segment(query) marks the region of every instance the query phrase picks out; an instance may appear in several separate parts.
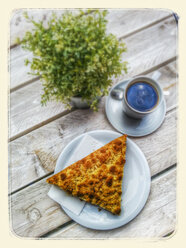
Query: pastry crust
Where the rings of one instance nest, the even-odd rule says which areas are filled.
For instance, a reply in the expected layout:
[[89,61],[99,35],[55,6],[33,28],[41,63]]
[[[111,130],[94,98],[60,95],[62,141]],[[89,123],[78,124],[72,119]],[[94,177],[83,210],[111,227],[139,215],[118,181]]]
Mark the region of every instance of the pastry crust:
[[126,147],[126,141],[127,135],[123,135],[95,151],[84,158],[74,163],[58,173],[47,179],[47,183],[56,185],[70,194],[92,204],[97,205],[113,213],[114,214],[119,215],[121,211],[122,181],[125,161]]

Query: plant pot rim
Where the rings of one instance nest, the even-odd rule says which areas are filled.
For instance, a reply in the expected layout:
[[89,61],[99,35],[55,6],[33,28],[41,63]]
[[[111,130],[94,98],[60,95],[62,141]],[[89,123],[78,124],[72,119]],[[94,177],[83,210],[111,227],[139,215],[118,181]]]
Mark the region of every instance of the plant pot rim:
[[74,96],[72,97],[71,98],[71,102],[74,107],[79,108],[89,108],[91,104],[92,103],[88,103],[87,100],[82,100],[82,97],[80,96]]

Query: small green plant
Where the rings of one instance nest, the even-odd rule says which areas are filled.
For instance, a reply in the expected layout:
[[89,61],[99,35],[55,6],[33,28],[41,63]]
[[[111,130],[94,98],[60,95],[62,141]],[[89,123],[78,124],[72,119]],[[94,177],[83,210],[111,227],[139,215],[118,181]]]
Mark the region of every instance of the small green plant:
[[53,14],[48,23],[47,27],[44,26],[42,21],[36,22],[25,13],[25,18],[34,24],[34,29],[30,32],[26,32],[24,37],[20,42],[23,48],[33,52],[33,57],[31,61],[27,59],[25,62],[26,65],[30,64],[33,75],[40,76],[43,86],[43,93],[41,97],[41,103],[45,105],[48,100],[55,100],[63,102],[69,107],[72,96],[80,96],[89,103],[94,110],[97,110],[98,102],[98,97],[108,94],[108,88],[112,82],[111,77],[116,77],[122,73],[127,71],[127,62],[121,62],[122,53],[126,51],[126,47],[125,43],[121,42],[112,34],[107,34],[106,29],[107,19],[106,21],[107,10],[88,10],[88,13],[81,10],[76,15],[69,11],[59,17]]

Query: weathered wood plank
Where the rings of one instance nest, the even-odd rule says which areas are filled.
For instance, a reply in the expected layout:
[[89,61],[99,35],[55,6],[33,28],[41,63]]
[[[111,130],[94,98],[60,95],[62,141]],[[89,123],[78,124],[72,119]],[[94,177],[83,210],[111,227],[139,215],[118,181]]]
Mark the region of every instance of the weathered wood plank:
[[[177,53],[177,46],[176,42],[177,38],[177,28],[176,23],[174,18],[170,17],[170,18],[162,22],[134,35],[128,37],[124,40],[127,46],[127,53],[123,55],[123,60],[127,60],[129,64],[129,68],[127,77],[135,75],[141,74],[145,71],[149,71],[149,68],[157,66],[163,62],[168,60],[171,58],[176,57]],[[122,80],[123,76],[117,78],[117,81]],[[161,38],[161,43],[160,41]]]
[[118,37],[128,36],[130,34],[136,32],[140,29],[147,26],[159,21],[173,14],[170,11],[154,9],[110,9],[109,11],[108,18],[107,16],[108,22],[107,29],[108,31],[113,33],[114,34]]
[[[150,24],[168,16],[172,14],[171,11],[151,9],[108,9],[109,13],[107,18],[108,20],[108,30],[112,29],[112,32],[118,36],[124,35],[130,32],[130,33],[135,31],[142,27]],[[15,40],[17,36],[18,37],[23,38],[24,33],[29,30],[33,28],[32,24],[26,21],[23,15],[24,11],[27,11],[28,15],[33,17],[36,21],[42,20],[46,26],[48,20],[51,16],[52,12],[55,12],[59,16],[64,13],[65,9],[57,9],[59,10],[53,9],[16,9],[12,14],[10,22],[10,32],[11,30],[10,44],[11,46],[16,44]],[[78,10],[72,9],[70,10],[74,12]],[[125,31],[123,32],[120,27]]]
[[[124,36],[128,35],[130,31],[134,32],[134,30],[141,29],[144,25],[148,25],[169,16],[170,14],[169,12],[160,10],[110,10],[108,17],[107,16],[108,22],[108,32],[114,33],[118,37]],[[26,81],[28,81],[34,78],[34,77],[26,73],[30,71],[29,67],[25,68],[24,63],[25,58],[30,58],[33,56],[29,52],[22,50],[20,46],[11,49],[11,60],[10,64],[11,70],[11,81],[10,88],[13,89],[16,87],[20,86]],[[42,17],[43,15],[46,16],[46,21],[52,13],[49,10],[46,14],[43,13],[39,14],[39,12],[34,13],[37,19]],[[19,13],[18,16],[14,19],[21,18]],[[27,29],[32,29],[26,24]]]
[[[131,222],[123,227],[111,231],[103,232],[90,230],[75,224],[60,232],[59,232],[51,237],[72,238],[101,238],[136,237],[158,237],[174,229],[175,225],[175,199],[176,187],[175,183],[176,179],[176,175],[175,170],[168,172],[152,181],[150,196],[146,205],[140,214]],[[69,219],[57,204],[50,199],[46,194],[50,186],[45,183],[45,180],[42,180],[37,183],[15,194],[11,198],[11,212],[12,228],[16,235],[23,237],[38,237],[58,227],[68,221]]]
[[[65,9],[26,9],[22,8],[24,9],[15,9],[12,13],[11,19],[10,22],[10,46],[15,46],[16,44],[16,39],[18,36],[21,40],[24,36],[25,32],[30,31],[31,31],[34,26],[34,25],[26,20],[24,16],[24,12],[27,12],[28,16],[33,18],[36,21],[43,21],[44,26],[47,27],[47,23],[50,18],[51,18],[52,14],[53,13],[54,13],[59,17],[67,10]],[[72,9],[72,11],[76,13],[77,11],[76,9]]]
[[[129,61],[130,67],[128,75],[123,78],[128,78],[135,75],[142,73],[147,70],[169,59],[170,58],[175,56],[176,52],[176,31],[175,22],[172,18],[168,18],[165,22],[161,23],[130,37],[128,37],[126,41],[128,45],[128,51],[123,59]],[[19,134],[39,123],[46,120],[46,116],[50,118],[56,114],[60,113],[64,110],[64,106],[61,104],[52,103],[51,105],[50,104],[45,108],[40,107],[40,96],[42,89],[41,83],[39,80],[29,85],[28,85],[12,93],[10,98],[11,106],[10,110],[11,112],[11,121],[10,138]],[[50,110],[50,106],[56,106],[54,112],[52,107]],[[116,81],[123,79],[119,76]],[[32,92],[32,96],[30,96],[30,92]],[[44,114],[47,110],[47,115]],[[22,96],[20,99],[20,95]]]
[[[100,108],[98,112],[94,113],[90,110],[77,110],[66,116],[61,118],[30,133],[11,142],[9,146],[9,163],[12,186],[12,191],[16,190],[21,187],[41,177],[49,172],[52,172],[55,166],[55,162],[60,152],[70,140],[77,136],[77,133],[80,134],[88,130],[101,129],[112,129],[105,115],[104,108],[105,99],[104,98],[100,104]],[[163,67],[159,70],[161,76],[159,80],[160,84],[166,87],[168,94],[166,96],[167,108],[169,108],[177,103],[175,93],[176,92],[174,82],[176,74],[175,73],[175,62]],[[167,122],[165,130],[172,128],[172,132],[170,129],[169,135],[173,135],[175,140],[176,124],[174,123],[169,125]],[[166,151],[169,155],[169,149],[171,149],[172,144],[168,145],[170,139],[165,139],[164,148],[162,152],[165,156]],[[170,161],[172,161],[175,155],[175,151],[171,152]],[[42,164],[34,151],[41,151],[36,153],[42,157]],[[148,145],[142,141],[139,145],[143,147],[143,144]],[[160,141],[162,133],[161,131],[159,138]],[[153,72],[147,75],[151,76]],[[161,159],[161,155],[160,153],[159,159]],[[157,155],[154,159],[158,159]],[[167,146],[168,150],[165,150]],[[162,144],[162,142],[158,141]]]
[[153,71],[150,73],[146,74],[146,76],[153,77],[154,73],[160,73],[160,76],[158,80],[164,92],[164,96],[166,101],[167,110],[178,103],[177,98],[178,83],[177,68],[177,61],[175,61],[173,62],[168,64],[162,67],[155,71]]
[[[56,159],[61,151],[69,141],[78,135],[89,130],[102,129],[113,129],[106,120],[104,110],[104,99],[103,97],[99,112],[95,113],[89,110],[77,110],[14,141],[10,145],[10,176],[11,186],[10,190],[16,190],[46,175],[54,169]],[[29,237],[36,237],[42,235],[67,222],[69,219],[61,210],[58,205],[49,199],[46,195],[48,189],[44,179],[14,194],[11,198],[11,209],[13,229],[17,235]],[[165,122],[157,132],[142,139],[134,139],[146,155],[151,169],[151,174],[153,175],[168,167],[176,162],[176,111],[174,110],[167,114]],[[147,230],[146,234],[150,236],[152,235],[159,236],[173,230],[175,224],[174,220],[175,210],[175,200],[168,196],[172,190],[166,182],[170,180],[165,180],[157,186],[161,190],[156,197],[159,197],[160,193],[165,194],[156,200],[154,210],[150,212],[151,208],[149,206],[149,214],[145,215],[147,220],[144,225],[144,230]],[[161,79],[167,91],[171,95],[166,95],[167,105],[172,107],[175,102],[174,91],[175,93],[175,70],[173,70],[174,78],[166,82],[166,86],[163,78],[166,72]],[[132,231],[121,231],[119,236],[115,232],[112,237],[130,237],[133,230],[136,235],[141,237],[145,232],[141,232],[141,226],[137,224],[137,228],[132,227]],[[18,114],[23,118],[24,114],[21,109],[26,105],[24,104],[19,109],[18,105],[15,107]],[[40,110],[38,107],[38,117],[39,123],[47,119],[39,119]],[[35,92],[30,89],[30,94],[33,95],[32,101],[34,101]],[[58,114],[54,107],[54,114],[50,118]],[[171,202],[165,203],[163,199],[169,199]],[[33,113],[31,104],[29,116]],[[160,208],[156,207],[160,202],[163,202]],[[166,190],[161,187],[165,182]],[[48,118],[48,113],[41,113]],[[147,219],[152,215],[151,222]],[[147,70],[152,67],[144,67]],[[91,238],[92,233],[87,235]],[[27,122],[32,121],[30,117]],[[76,227],[74,234],[76,238]],[[37,113],[37,106],[34,111]],[[150,226],[153,220],[154,225]],[[153,215],[155,211],[157,216]],[[22,97],[20,92],[19,98]],[[169,71],[168,75],[172,75]],[[63,113],[62,109],[59,113]],[[170,188],[170,192],[166,191]],[[28,100],[27,104],[31,103]],[[77,233],[80,232],[78,228]]]
[[51,186],[46,184],[45,180],[41,180],[41,181],[20,192],[15,194],[11,199],[10,205],[11,209],[11,219],[12,231],[16,233],[19,236],[28,236],[33,237],[43,233],[47,230],[51,230],[64,223],[70,220],[68,216],[64,212],[60,210],[59,205],[49,198],[47,194]]
[[131,238],[146,237],[144,238],[150,237],[154,238],[157,237],[161,237],[169,232],[174,230],[176,223],[176,174],[175,170],[174,170],[161,176],[153,181],[151,187],[151,192],[149,198],[145,207],[139,215],[132,221],[128,224],[123,227],[114,230],[108,231],[97,231],[85,228],[75,223],[65,228],[60,231],[49,236],[51,238],[71,238],[75,239],[90,238],[102,239],[117,238],[125,238],[129,237]]
[[[138,238],[156,238],[163,237],[168,234],[175,230],[176,222],[175,220],[176,216],[176,204],[175,200],[174,200],[155,210],[155,214],[153,211],[148,215],[150,216],[145,216],[146,213],[140,218],[136,221],[134,219],[135,224],[127,226],[121,230],[117,233],[116,231],[105,233],[93,231],[89,229],[86,229],[83,227],[74,223],[69,224],[68,226],[50,234],[47,236],[47,239],[103,239],[107,239]],[[71,234],[72,231],[72,236]]]
[[[14,141],[9,144],[9,166],[11,186],[9,188],[10,192],[14,191],[51,172],[54,170],[56,160],[63,149],[76,136],[88,131],[102,129],[114,130],[112,126],[108,122],[105,115],[104,106],[104,98],[100,105],[101,105],[99,111],[95,113],[89,110],[77,110],[46,125]],[[176,163],[176,114],[174,110],[173,112],[167,114],[167,116],[162,126],[154,133],[144,138],[136,139],[133,138],[145,154],[151,166],[151,174],[157,173],[175,163]]]
[[30,71],[30,69],[27,65],[26,67],[24,62],[28,57],[31,59],[33,57],[31,52],[26,52],[20,47],[22,46],[17,46],[13,49],[11,49],[10,54],[10,64],[9,62],[10,70],[10,89],[24,85],[23,84],[23,83],[31,81],[34,79],[33,75],[28,74]]
[[37,81],[32,84],[20,89],[10,95],[10,127],[11,125],[10,132],[10,137],[22,132],[27,128],[31,128],[36,125],[45,121],[55,116],[60,114],[63,115],[69,112],[69,110],[65,108],[64,104],[55,102],[50,102],[45,106],[41,106],[40,100],[42,91],[42,87],[41,82]]
[[[34,18],[34,20],[38,21],[42,20],[45,27],[46,25],[47,27],[47,22],[51,17],[53,12],[58,16],[62,15],[65,11],[65,9],[58,10],[42,9],[33,9],[29,10],[25,9],[17,9],[12,13],[12,17],[10,21],[10,45],[12,46],[16,44],[15,41],[18,36],[21,40],[22,39],[26,31],[31,31],[33,27],[33,24],[29,22],[24,18],[23,14],[26,10],[29,16]],[[11,89],[21,85],[35,78],[36,77],[27,73],[31,71],[30,70],[29,67],[25,66],[24,62],[26,58],[32,59],[32,53],[24,50],[19,46],[15,46],[17,47],[13,47],[10,51],[10,87]],[[72,11],[77,12],[75,9]]]

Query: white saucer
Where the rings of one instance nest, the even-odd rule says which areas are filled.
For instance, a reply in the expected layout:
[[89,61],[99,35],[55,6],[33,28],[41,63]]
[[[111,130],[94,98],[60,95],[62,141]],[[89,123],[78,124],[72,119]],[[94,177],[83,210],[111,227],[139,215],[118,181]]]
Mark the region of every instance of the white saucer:
[[[126,163],[124,169],[124,174],[122,186],[122,207],[121,214],[118,216],[114,215],[107,211],[102,209],[100,212],[98,208],[99,207],[86,203],[80,215],[76,215],[69,210],[62,206],[61,206],[68,216],[78,223],[88,228],[99,230],[107,230],[116,228],[126,224],[127,223],[137,216],[144,206],[147,200],[150,190],[151,179],[149,167],[146,159],[144,155],[137,145],[131,140],[128,137],[127,140]],[[112,140],[121,136],[121,134],[116,132],[104,130],[98,130],[85,133],[79,136],[70,142],[65,148],[60,155],[57,161],[55,172],[57,172],[65,168],[65,166],[68,162],[69,156],[75,149],[83,137],[87,134],[98,140],[98,141],[104,145]]]
[[122,100],[118,100],[114,99],[111,95],[111,91],[114,89],[121,88],[125,89],[128,80],[127,80],[120,82],[113,87],[110,91],[109,95],[106,100],[105,107],[106,114],[109,121],[115,129],[122,133],[135,137],[139,137],[147,135],[153,132],[159,128],[163,122],[165,117],[166,111],[166,104],[164,99],[162,103],[157,109],[157,110],[145,117],[141,119],[134,119],[129,117],[123,112],[122,107]]

